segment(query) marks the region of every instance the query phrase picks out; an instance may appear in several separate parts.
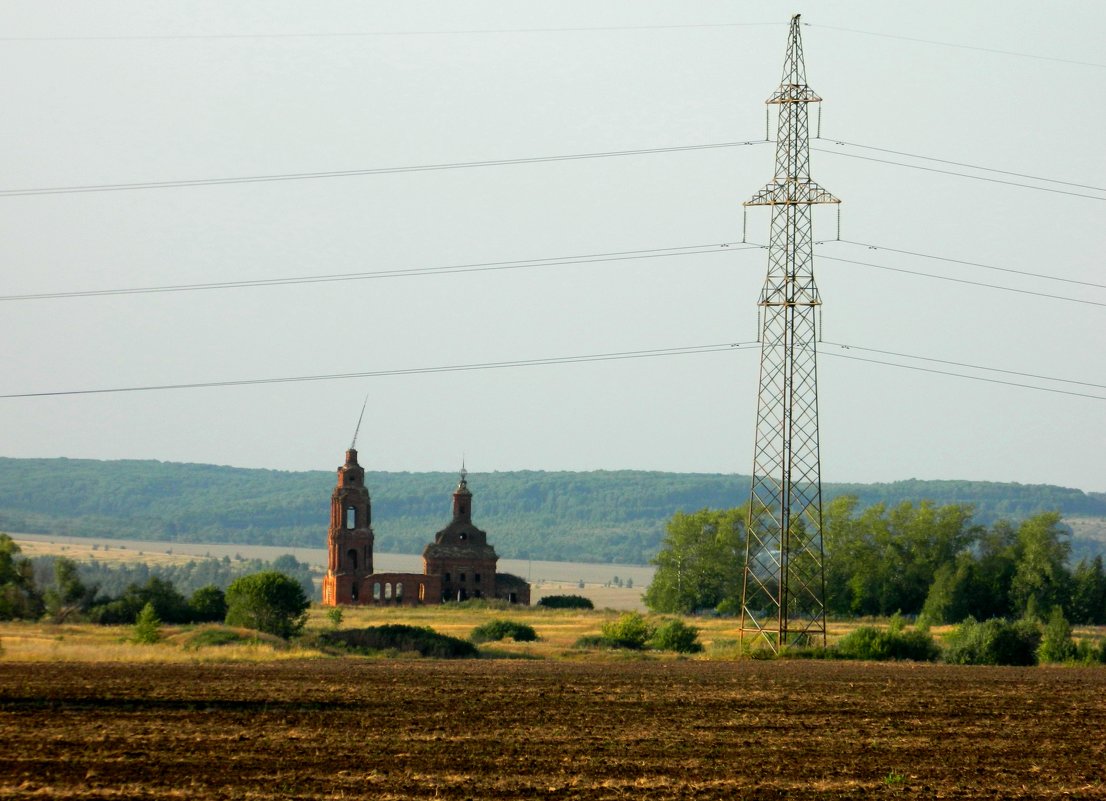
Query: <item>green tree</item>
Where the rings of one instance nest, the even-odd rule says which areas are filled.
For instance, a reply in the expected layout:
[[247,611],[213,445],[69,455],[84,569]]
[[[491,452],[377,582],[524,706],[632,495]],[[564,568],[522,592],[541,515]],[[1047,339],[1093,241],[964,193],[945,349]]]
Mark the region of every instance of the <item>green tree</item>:
[[161,621],[158,616],[153,603],[148,602],[140,611],[135,622],[132,641],[141,644],[155,644],[161,639],[160,628]]
[[921,612],[939,568],[950,563],[975,540],[980,531],[971,525],[972,508],[960,505],[936,506],[925,500],[917,506],[906,501],[889,510],[879,503],[856,515],[857,498],[845,496],[831,501],[823,516],[823,539],[825,551],[827,609],[832,612],[868,615],[886,615],[898,611],[913,615]]
[[1057,606],[1052,609],[1048,622],[1043,627],[1043,635],[1038,653],[1041,662],[1050,663],[1060,663],[1074,659],[1077,652],[1076,646],[1072,638],[1072,627],[1065,618],[1061,607]]
[[148,604],[152,605],[160,620],[170,623],[185,623],[193,621],[192,611],[188,601],[169,580],[156,576],[152,576],[142,585],[130,584],[120,597],[99,603],[90,610],[90,617],[97,622],[104,624],[127,624],[134,623],[144,606]]
[[226,622],[231,625],[239,625],[287,638],[299,632],[305,623],[309,602],[300,583],[284,574],[272,570],[240,577],[230,584],[226,592],[227,611]]
[[45,607],[53,622],[60,623],[83,616],[91,606],[96,593],[96,587],[86,587],[80,579],[77,564],[68,558],[58,558],[53,562],[54,574],[54,583],[45,593]]
[[190,612],[190,619],[194,622],[212,622],[225,620],[227,609],[225,594],[219,587],[212,585],[207,585],[197,589],[188,600],[188,605]]
[[29,559],[19,557],[21,550],[8,534],[0,533],[0,620],[34,618],[41,614],[43,607],[42,598],[35,585],[33,565]]
[[1072,621],[1078,624],[1089,624],[1100,625],[1106,622],[1106,573],[1104,569],[1102,556],[1098,555],[1091,561],[1083,560],[1075,567],[1072,576],[1069,612]]
[[746,506],[727,510],[703,509],[691,514],[677,512],[668,522],[662,548],[652,561],[657,567],[653,580],[644,595],[644,601],[650,609],[660,612],[689,614],[699,610],[716,608],[728,599],[733,603],[739,602],[741,570],[744,558],[744,522],[747,515]]
[[1033,516],[1022,522],[1018,529],[1016,546],[1017,562],[1011,585],[1011,602],[1015,614],[1024,613],[1032,600],[1035,606],[1042,610],[1065,605],[1068,601],[1071,577],[1065,566],[1070,551],[1069,532],[1061,526],[1059,513],[1051,512]]

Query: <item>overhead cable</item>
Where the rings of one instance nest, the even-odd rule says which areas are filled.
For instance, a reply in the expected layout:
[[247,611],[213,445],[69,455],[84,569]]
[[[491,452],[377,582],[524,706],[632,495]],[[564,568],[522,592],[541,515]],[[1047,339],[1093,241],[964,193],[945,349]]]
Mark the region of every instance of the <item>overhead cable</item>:
[[645,155],[749,146],[767,144],[766,140],[737,141],[691,145],[518,158],[344,170],[176,180],[44,187],[16,189],[0,189],[0,197],[140,190],[271,182],[308,180],[487,167]]
[[818,260],[827,260],[869,267],[882,270],[981,287],[1080,304],[1106,307],[1106,302],[1096,301],[1057,295],[974,281],[966,279],[929,273],[854,260],[820,254]]
[[909,354],[827,341],[822,341],[818,344],[835,346],[847,350],[855,350],[928,362],[948,365],[1029,378],[1106,390],[1106,384],[1072,380],[1012,370],[989,367],[981,365]]
[[1106,289],[1106,284],[1102,284],[1008,268],[976,262],[940,256],[857,241],[840,239],[842,240],[826,240],[817,242],[818,245],[825,245],[837,242],[863,247],[872,250],[884,251],[962,265],[1042,279],[1091,287],[1095,288]]
[[1083,184],[988,167],[902,151],[851,142],[831,137],[819,136],[815,138],[835,144],[903,156],[928,161],[1018,177],[1097,191],[1106,192],[1106,187]]
[[811,150],[837,156],[897,166],[934,173],[954,176],[981,181],[1082,198],[1102,201],[1106,201],[1106,196],[1099,196],[1042,186],[1035,185],[946,170],[860,155],[831,149],[811,147]]
[[1017,387],[1043,392],[1086,398],[1095,400],[1106,401],[1106,396],[1071,391],[978,376],[973,376],[960,373],[861,357],[841,353],[821,352],[820,355],[835,358],[839,358],[903,369],[954,377],[981,382]]
[[673,247],[495,262],[473,263],[447,266],[397,269],[366,272],[187,284],[21,294],[17,295],[0,295],[0,302],[165,293],[308,284],[389,278],[400,278],[568,265],[661,258],[676,256],[711,254],[762,249],[764,246],[731,242]]
[[411,368],[302,376],[264,378],[91,389],[0,394],[0,399],[28,398],[139,392],[207,388],[222,388],[254,385],[324,381],[496,369],[649,358],[687,355],[735,350],[759,344],[755,342],[717,343],[715,344],[556,357]]
[[933,40],[849,28],[829,25],[815,24],[804,22],[806,26],[883,38],[961,49],[1040,60],[1094,67],[1106,68],[1106,64],[1014,51]]
[[471,35],[478,34],[551,33],[570,33],[574,32],[696,29],[783,26],[784,22],[749,22],[745,23],[713,23],[623,26],[592,26],[570,27],[436,30],[278,33],[212,34],[185,34],[46,36],[10,36],[0,37],[0,41],[17,42],[58,41],[222,40],[342,38]]

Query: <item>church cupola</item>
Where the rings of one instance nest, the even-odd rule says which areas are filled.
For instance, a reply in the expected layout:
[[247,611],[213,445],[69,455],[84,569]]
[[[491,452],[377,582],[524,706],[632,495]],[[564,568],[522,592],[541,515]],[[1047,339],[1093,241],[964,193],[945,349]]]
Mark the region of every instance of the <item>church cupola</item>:
[[467,472],[462,465],[459,482],[453,494],[453,519],[470,520],[472,513],[472,495],[467,486]]

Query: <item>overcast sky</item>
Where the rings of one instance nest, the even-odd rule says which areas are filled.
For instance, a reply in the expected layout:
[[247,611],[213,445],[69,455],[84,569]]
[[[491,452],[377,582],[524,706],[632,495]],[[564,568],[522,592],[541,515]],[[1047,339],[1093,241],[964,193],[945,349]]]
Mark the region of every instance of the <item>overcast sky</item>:
[[[708,254],[293,285],[0,302],[3,395],[397,370],[754,341],[767,252],[717,246],[742,240],[742,203],[772,178],[772,144],[346,177],[26,195],[11,190],[311,173],[693,146],[764,139],[766,99],[778,84],[793,3],[450,0],[419,2],[27,2],[0,4],[0,191],[0,296],[377,272],[706,245]],[[822,1],[805,10],[803,33],[809,84],[824,100],[812,176],[841,199],[841,238],[815,249],[824,338],[819,363],[823,480],[889,481],[914,477],[1051,483],[1104,492],[1106,244],[1105,2]],[[341,462],[367,393],[368,404],[358,443],[366,468],[377,470],[494,470],[621,469],[746,473],[751,470],[758,350],[751,346],[698,355],[248,386],[0,399],[0,455],[200,462],[280,469],[331,469]],[[1069,283],[891,252],[888,248],[1083,282]],[[819,240],[836,237],[836,212],[821,206],[814,215]],[[749,210],[748,239],[765,242],[769,211]],[[983,172],[918,156],[1008,171]],[[1018,293],[931,277],[1007,286]]]

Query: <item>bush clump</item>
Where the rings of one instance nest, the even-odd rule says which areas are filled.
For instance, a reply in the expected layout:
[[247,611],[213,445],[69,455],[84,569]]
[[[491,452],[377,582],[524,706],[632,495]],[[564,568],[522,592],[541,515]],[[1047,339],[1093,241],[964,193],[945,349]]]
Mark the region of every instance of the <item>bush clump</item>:
[[655,633],[656,628],[637,612],[628,612],[620,615],[617,619],[605,622],[601,628],[602,636],[612,647],[636,650],[642,650]]
[[247,635],[235,630],[217,626],[201,628],[189,634],[182,645],[187,650],[194,650],[204,647],[217,647],[250,642],[251,638]]
[[673,619],[658,625],[649,643],[652,648],[659,650],[672,651],[679,653],[698,653],[703,651],[703,647],[698,640],[699,628],[689,625],[678,619]]
[[918,628],[907,630],[896,618],[888,629],[882,629],[871,626],[863,626],[852,631],[837,644],[835,655],[840,658],[847,659],[879,661],[900,660],[923,661],[936,661],[940,654],[940,648],[927,630]]
[[547,608],[556,609],[594,609],[594,604],[590,599],[577,595],[552,595],[543,597],[539,600],[537,605]]
[[1028,666],[1037,664],[1037,650],[1042,638],[1038,623],[1028,620],[1010,622],[996,617],[981,623],[969,617],[947,636],[944,660],[951,664],[978,665],[1001,665]]
[[1077,648],[1072,637],[1072,627],[1064,616],[1061,607],[1055,606],[1047,623],[1044,627],[1042,640],[1038,653],[1039,660],[1044,663],[1061,663],[1075,660],[1077,656]]
[[477,643],[499,641],[509,638],[519,642],[532,642],[538,639],[537,635],[533,627],[520,622],[501,619],[496,619],[476,627],[470,635],[470,641]]
[[475,658],[480,654],[471,642],[438,633],[431,628],[397,624],[390,624],[357,629],[352,629],[324,632],[318,636],[323,644],[338,645],[355,652],[368,653],[383,651],[409,652],[432,658]]

